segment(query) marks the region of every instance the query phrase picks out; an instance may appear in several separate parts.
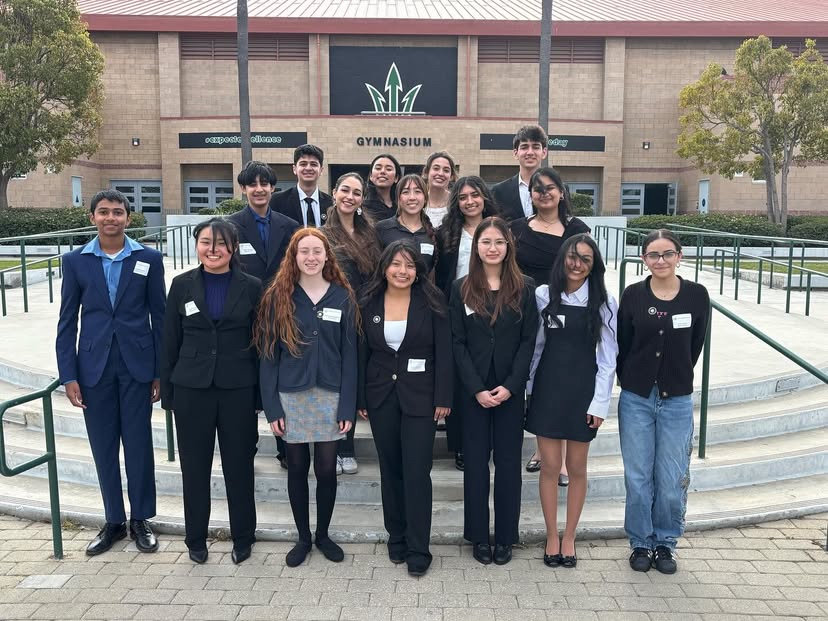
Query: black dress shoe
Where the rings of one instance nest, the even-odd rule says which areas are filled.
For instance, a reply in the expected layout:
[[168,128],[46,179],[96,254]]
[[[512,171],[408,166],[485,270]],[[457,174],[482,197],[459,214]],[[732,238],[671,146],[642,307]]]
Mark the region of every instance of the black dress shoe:
[[231,554],[231,559],[234,564],[239,564],[250,558],[252,550],[252,545],[245,545],[247,546],[233,547]]
[[423,576],[427,572],[431,562],[431,560],[427,558],[416,558],[408,561],[408,574],[415,577]]
[[455,468],[460,471],[464,471],[465,464],[464,461],[464,456],[462,452],[455,452]]
[[284,455],[278,454],[277,456],[277,460],[279,463],[281,468],[284,469],[288,469],[288,466],[286,458]]
[[344,559],[344,552],[341,547],[334,542],[328,537],[319,538],[317,535],[315,543],[316,547],[322,552],[326,559],[332,562],[342,562]]
[[487,543],[475,543],[473,546],[473,558],[482,564],[487,565],[492,563],[492,551],[490,545]]
[[554,555],[544,554],[543,559],[544,564],[549,567],[557,567],[561,565],[563,561],[563,556],[559,553]]
[[190,559],[194,562],[198,564],[203,564],[207,561],[208,555],[208,551],[206,548],[202,550],[194,550],[190,549],[188,554]]
[[295,567],[302,564],[311,550],[311,541],[304,541],[300,540],[286,556],[286,565],[289,567]]
[[135,540],[136,546],[139,551],[147,553],[154,552],[158,549],[158,542],[147,520],[135,520],[131,519],[129,528],[131,539]]
[[109,550],[115,542],[119,541],[125,538],[127,534],[125,523],[114,524],[110,523],[106,523],[99,533],[87,547],[85,552],[89,556],[94,556],[100,554]]
[[526,471],[531,473],[538,472],[541,467],[541,460],[533,456],[527,463],[525,467]]
[[406,559],[407,550],[405,544],[388,544],[388,553],[389,559],[392,563],[397,564],[402,564]]
[[495,546],[493,558],[496,565],[504,565],[511,561],[512,557],[512,545],[504,544],[496,544]]

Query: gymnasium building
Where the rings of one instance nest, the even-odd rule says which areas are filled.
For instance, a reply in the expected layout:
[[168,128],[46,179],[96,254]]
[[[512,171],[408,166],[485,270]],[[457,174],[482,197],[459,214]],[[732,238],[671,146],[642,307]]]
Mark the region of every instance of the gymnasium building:
[[[371,158],[382,151],[394,154],[409,172],[419,170],[431,152],[445,149],[455,157],[461,175],[478,174],[492,184],[516,173],[511,141],[517,127],[537,120],[540,0],[438,0],[434,2],[379,0],[249,0],[250,93],[254,157],[272,163],[282,189],[295,182],[291,169],[293,147],[309,141],[325,150],[323,188],[347,170],[366,172]],[[765,213],[763,181],[744,176],[729,180],[703,173],[675,154],[679,125],[678,93],[713,61],[730,68],[743,39],[764,34],[798,54],[806,37],[815,39],[828,59],[828,3],[811,0],[735,0],[697,3],[672,0],[634,0],[596,3],[577,0],[555,0],[550,88],[549,158],[572,190],[591,195],[598,212],[604,215],[724,211]],[[39,170],[9,184],[9,199],[12,206],[85,206],[96,191],[112,186],[126,193],[152,224],[161,224],[166,214],[194,213],[239,193],[234,180],[240,168],[235,0],[172,0],[78,0],[83,17],[106,60],[104,121],[97,154],[51,175]],[[790,173],[789,212],[812,213],[827,209],[826,164],[815,163]]]

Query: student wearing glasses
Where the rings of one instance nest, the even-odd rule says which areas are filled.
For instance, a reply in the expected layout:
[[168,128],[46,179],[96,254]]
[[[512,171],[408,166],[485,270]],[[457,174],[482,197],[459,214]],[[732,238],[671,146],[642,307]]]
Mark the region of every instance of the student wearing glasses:
[[678,568],[673,553],[678,539],[684,532],[687,494],[690,480],[689,468],[693,434],[693,370],[703,347],[710,308],[708,292],[702,285],[682,279],[675,273],[682,257],[680,240],[670,231],[662,229],[651,232],[642,243],[643,268],[651,273],[647,278],[626,288],[619,304],[617,370],[622,390],[618,408],[620,440],[624,467],[626,492],[625,529],[633,550],[629,560],[632,570],[647,572],[653,565],[660,573],[673,574]]

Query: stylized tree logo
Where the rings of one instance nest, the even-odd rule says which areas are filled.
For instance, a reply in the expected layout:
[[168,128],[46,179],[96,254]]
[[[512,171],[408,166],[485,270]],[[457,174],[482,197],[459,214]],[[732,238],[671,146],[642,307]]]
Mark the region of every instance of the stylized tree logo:
[[387,75],[384,89],[388,95],[387,100],[378,89],[367,83],[364,83],[371,97],[374,107],[374,111],[363,111],[362,114],[385,114],[392,115],[401,114],[412,115],[426,113],[413,111],[415,100],[423,84],[415,85],[400,99],[403,87],[399,71],[395,63],[392,64]]

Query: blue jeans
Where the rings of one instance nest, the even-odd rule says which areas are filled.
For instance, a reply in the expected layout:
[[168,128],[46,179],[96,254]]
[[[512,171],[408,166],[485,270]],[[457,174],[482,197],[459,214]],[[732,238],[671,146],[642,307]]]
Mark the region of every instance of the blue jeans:
[[655,387],[647,398],[622,389],[618,409],[621,451],[624,465],[626,494],[625,527],[631,546],[652,549],[662,545],[674,550],[678,538],[684,533],[687,496],[690,479],[689,469],[694,425],[692,395],[662,398]]

